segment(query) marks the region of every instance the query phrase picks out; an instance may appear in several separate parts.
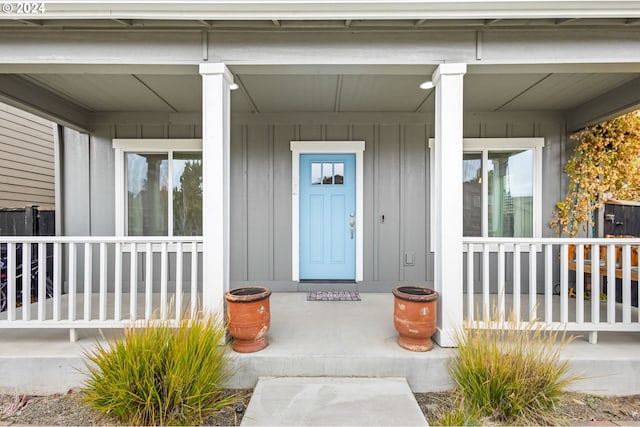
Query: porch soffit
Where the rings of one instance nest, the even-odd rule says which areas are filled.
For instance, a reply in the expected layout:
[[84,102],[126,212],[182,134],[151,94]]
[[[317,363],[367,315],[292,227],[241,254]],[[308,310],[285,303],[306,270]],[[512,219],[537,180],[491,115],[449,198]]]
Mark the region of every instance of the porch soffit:
[[[421,68],[426,72],[418,74],[392,74],[389,68],[382,67],[381,74],[375,74],[375,66],[368,67],[366,75],[353,72],[332,75],[330,67],[322,68],[322,72],[316,74],[317,67],[311,67],[308,75],[301,66],[294,75],[283,66],[281,75],[276,67],[265,69],[260,73],[248,66],[230,66],[240,90],[232,91],[232,113],[237,114],[257,114],[304,113],[327,114],[350,113],[429,114],[434,111],[434,91],[423,91],[418,88],[419,83],[428,79],[435,66]],[[131,120],[156,120],[163,115],[200,115],[202,83],[199,74],[147,74],[37,73],[0,75],[10,78],[12,90],[7,92],[0,83],[0,96],[9,95],[13,100],[25,97],[25,104],[38,107],[38,90],[50,104],[45,106],[48,113],[55,112],[60,104],[69,112],[66,123],[87,124],[98,114],[105,119],[105,113],[124,112],[132,114]],[[560,111],[577,123],[589,121],[589,115],[596,112],[600,115],[634,107],[640,104],[637,90],[625,90],[621,97],[620,91],[625,87],[637,88],[640,83],[640,71],[622,68],[625,72],[556,72],[551,66],[546,73],[534,66],[528,74],[521,68],[512,73],[483,73],[480,68],[471,67],[465,78],[464,101],[465,112]]]

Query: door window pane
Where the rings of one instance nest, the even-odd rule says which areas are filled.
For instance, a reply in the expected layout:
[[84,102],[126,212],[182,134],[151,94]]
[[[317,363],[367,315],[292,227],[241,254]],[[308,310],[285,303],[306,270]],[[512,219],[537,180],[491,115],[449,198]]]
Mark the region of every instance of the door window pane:
[[202,236],[202,155],[200,152],[196,153],[175,152],[173,155],[173,174],[172,178],[173,192],[173,234],[176,236]]
[[126,153],[126,156],[128,235],[133,236],[166,236],[168,232],[168,197],[167,193],[168,181],[168,157],[167,153],[155,154]]
[[488,223],[489,237],[533,237],[533,151],[529,150],[521,151],[495,152],[488,152]]
[[322,183],[322,179],[321,164],[319,163],[312,163],[311,166],[311,181],[312,185],[319,185]]
[[338,184],[340,185],[344,184],[344,163],[335,163],[334,166],[334,184]]
[[478,237],[482,235],[482,153],[465,153],[463,157],[463,236]]
[[322,166],[323,184],[333,184],[333,164],[331,163],[323,163]]

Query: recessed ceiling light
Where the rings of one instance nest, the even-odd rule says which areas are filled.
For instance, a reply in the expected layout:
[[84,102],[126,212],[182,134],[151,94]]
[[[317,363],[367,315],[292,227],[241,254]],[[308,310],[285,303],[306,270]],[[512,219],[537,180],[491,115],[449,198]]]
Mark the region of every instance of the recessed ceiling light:
[[230,87],[230,90],[237,90],[239,87],[240,86],[236,83],[231,83],[229,87]]
[[431,89],[435,86],[434,85],[432,81],[425,81],[419,85],[420,89],[426,90]]

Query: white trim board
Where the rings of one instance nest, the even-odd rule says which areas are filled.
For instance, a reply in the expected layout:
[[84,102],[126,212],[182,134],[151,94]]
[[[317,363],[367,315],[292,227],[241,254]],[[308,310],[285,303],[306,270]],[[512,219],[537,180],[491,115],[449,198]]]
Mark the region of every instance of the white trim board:
[[356,273],[355,282],[363,281],[363,240],[364,227],[363,223],[364,167],[363,153],[365,149],[365,141],[291,141],[290,146],[292,153],[292,281],[299,281],[299,167],[300,154],[317,154],[346,153],[355,154],[356,158]]
[[[202,139],[161,139],[112,139],[112,145],[115,150],[115,226],[116,236],[125,236],[127,227],[126,220],[127,199],[126,190],[126,172],[124,160],[124,154],[127,152],[151,152],[202,151]],[[172,203],[169,203],[169,218],[172,218]],[[169,168],[173,167],[169,162]],[[172,172],[170,169],[169,173],[171,176]]]
[[[544,146],[544,138],[540,137],[526,137],[522,138],[463,138],[463,150],[466,152],[483,152],[483,163],[486,163],[486,156],[488,151],[495,151],[519,149],[530,149],[534,151],[534,178],[533,199],[534,203],[533,208],[533,238],[540,238],[542,234],[542,150]],[[433,147],[435,139],[430,137],[428,143],[430,153],[429,154],[431,175],[430,178],[430,190],[431,200],[433,200],[435,191],[440,191],[435,188],[435,182],[433,178],[436,168],[440,166],[435,164],[435,159]],[[486,203],[483,203],[483,237],[486,237],[487,231],[487,227],[484,220],[487,216],[487,210]],[[435,230],[435,219],[433,213],[430,214],[430,230]],[[430,232],[430,247],[433,248],[435,243],[434,238],[435,233]],[[483,173],[483,181],[487,183],[486,170]],[[497,246],[492,244],[491,251],[497,251]],[[483,196],[486,200],[487,195],[485,194],[486,188],[483,191]],[[434,204],[431,204],[431,210]]]

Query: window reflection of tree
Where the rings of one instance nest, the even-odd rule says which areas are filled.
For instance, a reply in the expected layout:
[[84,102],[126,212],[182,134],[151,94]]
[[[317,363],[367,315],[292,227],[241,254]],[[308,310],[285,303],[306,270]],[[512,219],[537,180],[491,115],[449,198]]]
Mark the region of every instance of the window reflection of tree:
[[156,236],[167,235],[168,230],[167,219],[168,214],[167,209],[168,198],[167,187],[167,174],[168,162],[166,154],[146,154],[128,153],[128,160],[128,235],[137,236],[143,235]]
[[174,183],[173,196],[173,215],[174,235],[193,236],[197,236],[202,235],[202,161],[198,159],[184,161],[184,168],[179,180],[179,186]]

